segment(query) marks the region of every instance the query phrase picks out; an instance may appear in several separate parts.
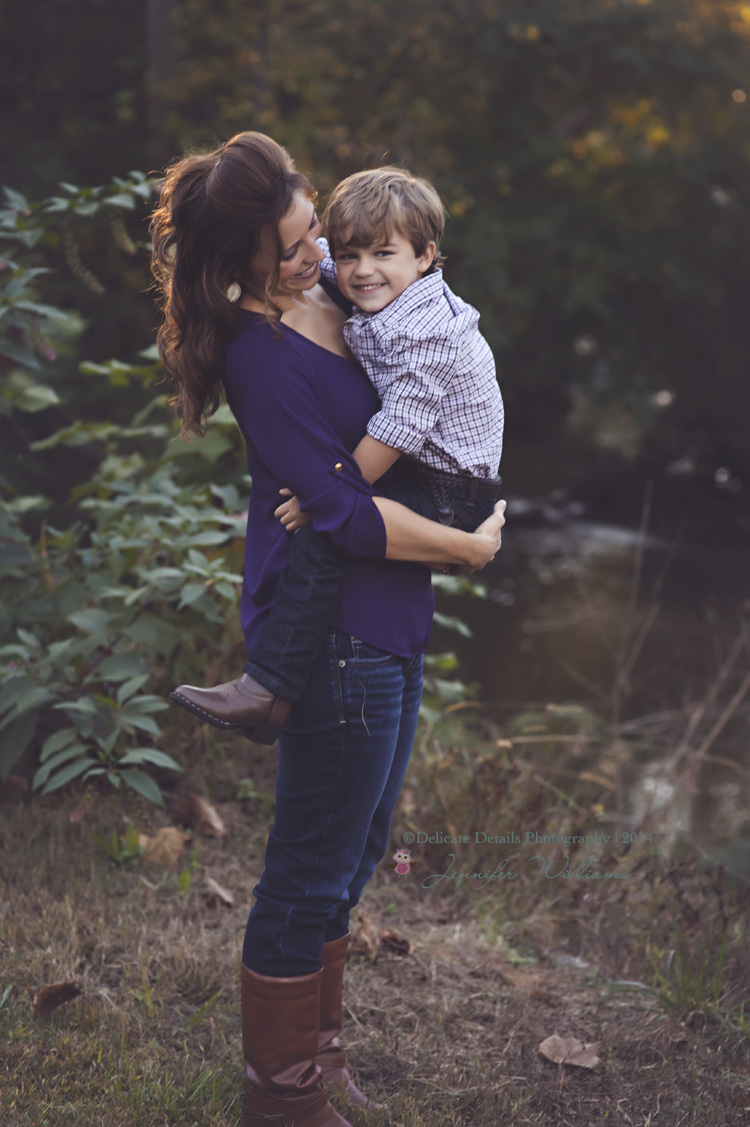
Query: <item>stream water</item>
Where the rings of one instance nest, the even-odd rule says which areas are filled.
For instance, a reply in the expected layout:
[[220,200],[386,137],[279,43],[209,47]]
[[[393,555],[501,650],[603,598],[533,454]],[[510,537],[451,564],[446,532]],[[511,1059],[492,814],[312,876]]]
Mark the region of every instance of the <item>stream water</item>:
[[750,669],[750,642],[746,636],[750,607],[750,552],[745,548],[699,546],[639,533],[634,529],[587,520],[581,506],[535,509],[520,501],[510,505],[503,550],[483,574],[489,598],[461,596],[440,598],[439,609],[462,618],[474,632],[470,640],[436,627],[432,650],[454,649],[459,655],[463,680],[480,684],[480,698],[497,712],[498,722],[522,705],[538,709],[546,704],[580,703],[605,718],[612,715],[618,668],[628,670],[621,693],[619,732],[585,746],[578,759],[580,770],[606,778],[618,759],[624,783],[624,813],[628,825],[639,828],[645,817],[665,850],[686,839],[739,873],[750,874],[750,693],[735,702]]

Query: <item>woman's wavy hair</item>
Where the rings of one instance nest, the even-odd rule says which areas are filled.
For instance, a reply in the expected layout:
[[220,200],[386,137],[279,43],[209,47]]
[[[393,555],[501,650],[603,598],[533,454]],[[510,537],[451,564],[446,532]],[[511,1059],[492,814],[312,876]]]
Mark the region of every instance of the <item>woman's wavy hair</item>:
[[[165,371],[177,390],[170,403],[182,415],[182,435],[205,434],[207,420],[220,405],[225,351],[236,330],[235,308],[226,293],[230,285],[237,282],[243,291],[265,302],[266,318],[277,321],[282,312],[274,301],[283,249],[278,230],[280,220],[290,211],[295,193],[301,191],[314,200],[316,194],[307,178],[297,171],[288,152],[266,135],[244,131],[212,151],[190,155],[172,164],[165,172],[159,204],[151,219],[152,268],[165,317],[156,339]],[[265,282],[253,276],[253,262],[262,248],[275,263]]]

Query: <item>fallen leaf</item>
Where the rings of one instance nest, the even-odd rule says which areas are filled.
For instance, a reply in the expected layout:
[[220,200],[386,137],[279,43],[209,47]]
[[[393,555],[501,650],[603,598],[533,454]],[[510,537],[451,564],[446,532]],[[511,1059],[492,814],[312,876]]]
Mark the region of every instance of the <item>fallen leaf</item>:
[[232,907],[234,903],[234,899],[232,893],[222,887],[219,883],[209,876],[206,876],[205,883],[204,897],[211,906],[217,906],[223,904],[228,907]]
[[535,989],[531,991],[530,997],[535,1000],[547,1005],[552,1006],[557,1005],[559,999],[552,994],[542,989]]
[[190,839],[188,835],[173,827],[163,827],[157,831],[153,837],[139,834],[139,842],[144,849],[144,859],[148,862],[176,869],[181,854],[186,844]]
[[565,1064],[588,1068],[594,1068],[601,1060],[595,1055],[599,1042],[586,1044],[573,1037],[563,1038],[555,1034],[540,1042],[539,1051],[544,1057],[557,1064]]
[[26,986],[36,1015],[41,1017],[83,993],[75,981],[67,981],[44,986],[36,993],[31,986]]
[[401,956],[407,956],[411,949],[408,940],[398,935],[390,929],[384,929],[380,931],[379,938],[381,944],[388,949]]
[[364,911],[357,916],[359,926],[354,929],[350,942],[350,948],[353,953],[364,954],[373,964],[377,958],[379,945],[378,932],[370,916]]
[[227,831],[223,821],[214,806],[198,795],[193,793],[184,793],[180,800],[178,808],[178,818],[201,833],[209,836],[218,838],[226,835]]

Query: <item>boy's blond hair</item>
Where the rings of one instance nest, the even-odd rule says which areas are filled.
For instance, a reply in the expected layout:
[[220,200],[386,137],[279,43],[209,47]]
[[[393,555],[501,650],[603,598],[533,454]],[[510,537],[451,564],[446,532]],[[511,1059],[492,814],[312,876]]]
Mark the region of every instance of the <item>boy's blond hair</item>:
[[443,258],[438,252],[445,221],[445,210],[436,189],[427,181],[395,166],[386,166],[356,173],[341,181],[330,195],[322,219],[323,232],[328,240],[332,256],[343,246],[364,247],[390,238],[395,232],[408,239],[417,257],[422,256],[431,240],[436,244],[436,253],[430,268],[442,264]]

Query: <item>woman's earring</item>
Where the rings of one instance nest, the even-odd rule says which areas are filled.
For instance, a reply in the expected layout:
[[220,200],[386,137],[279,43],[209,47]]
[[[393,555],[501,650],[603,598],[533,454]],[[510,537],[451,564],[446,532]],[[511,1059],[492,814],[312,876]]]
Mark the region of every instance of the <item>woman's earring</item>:
[[242,290],[238,282],[232,282],[229,286],[226,292],[226,296],[231,303],[235,303],[241,298]]

